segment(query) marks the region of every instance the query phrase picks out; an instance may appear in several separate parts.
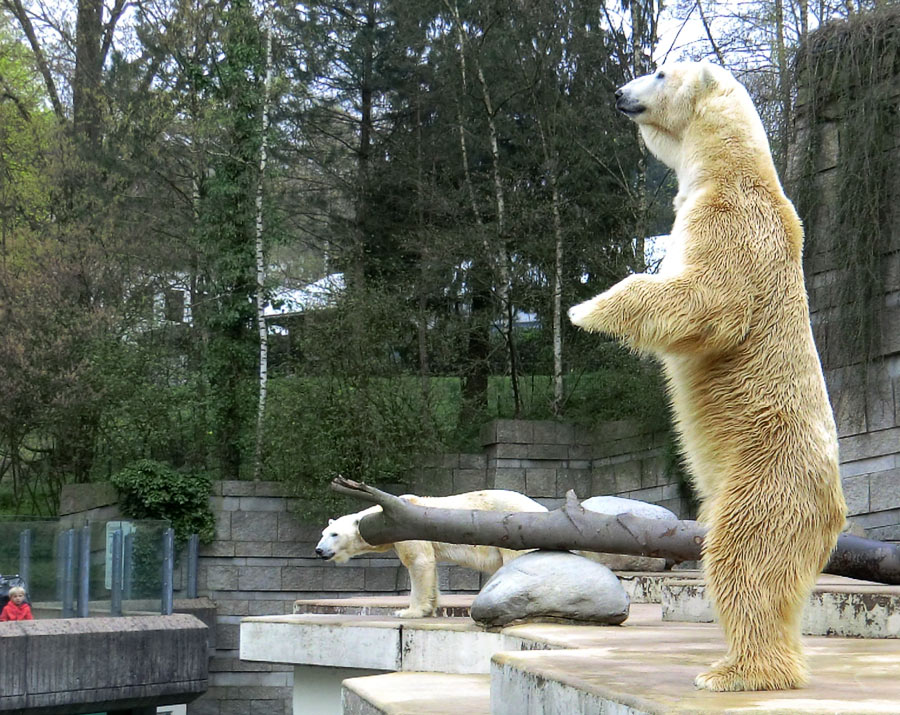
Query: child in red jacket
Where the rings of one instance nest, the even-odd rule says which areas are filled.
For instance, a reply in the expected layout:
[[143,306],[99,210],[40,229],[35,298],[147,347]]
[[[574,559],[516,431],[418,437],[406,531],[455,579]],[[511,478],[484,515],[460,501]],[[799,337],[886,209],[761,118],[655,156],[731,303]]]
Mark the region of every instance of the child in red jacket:
[[9,601],[0,613],[0,622],[5,621],[10,621],[33,620],[33,616],[29,604],[25,603],[26,593],[23,587],[17,586],[9,589]]

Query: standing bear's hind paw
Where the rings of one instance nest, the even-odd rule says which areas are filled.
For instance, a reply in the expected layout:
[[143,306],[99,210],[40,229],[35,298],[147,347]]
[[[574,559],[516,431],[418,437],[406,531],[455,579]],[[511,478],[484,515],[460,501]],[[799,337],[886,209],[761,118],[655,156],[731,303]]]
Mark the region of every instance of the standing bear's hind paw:
[[696,688],[719,692],[786,690],[802,687],[806,682],[806,675],[801,667],[781,668],[743,667],[734,663],[721,665],[717,663],[708,671],[697,676],[694,682]]

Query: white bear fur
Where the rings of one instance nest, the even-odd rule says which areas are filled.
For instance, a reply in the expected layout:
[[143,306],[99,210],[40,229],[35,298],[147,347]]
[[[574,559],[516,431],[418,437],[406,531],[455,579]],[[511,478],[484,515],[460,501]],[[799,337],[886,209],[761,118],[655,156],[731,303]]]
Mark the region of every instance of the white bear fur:
[[817,576],[828,559],[844,522],[845,508],[839,472],[837,434],[811,329],[802,268],[803,228],[779,181],[761,121],[745,88],[724,69],[705,63],[674,63],[628,83],[617,92],[617,108],[636,122],[650,151],[677,172],[679,185],[671,245],[659,275],[635,274],[569,312],[572,322],[586,330],[615,335],[637,350],[657,355],[663,362],[678,433],[701,505],[699,518],[710,526],[702,551],[706,581],[727,639],[727,655],[694,681],[699,688],[720,691],[787,689],[803,686],[807,676],[800,638],[801,613]]
[[[410,581],[410,606],[395,613],[401,618],[416,618],[432,616],[436,613],[439,597],[437,574],[437,562],[448,562],[490,574],[524,552],[489,546],[466,545],[424,541],[408,541],[378,545],[368,544],[359,533],[359,522],[363,517],[382,511],[380,505],[330,520],[316,548],[317,555],[336,563],[344,563],[353,557],[361,554],[394,550],[402,564],[408,569]],[[483,490],[442,497],[422,497],[406,494],[402,498],[414,504],[439,508],[518,512],[547,512],[546,508],[537,502],[517,492],[506,490]]]

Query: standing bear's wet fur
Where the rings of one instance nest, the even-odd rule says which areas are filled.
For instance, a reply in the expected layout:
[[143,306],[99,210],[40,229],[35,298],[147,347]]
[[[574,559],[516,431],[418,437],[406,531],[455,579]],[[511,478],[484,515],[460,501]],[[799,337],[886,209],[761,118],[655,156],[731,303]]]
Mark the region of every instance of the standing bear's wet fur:
[[574,325],[617,336],[635,349],[657,355],[663,363],[682,447],[701,503],[700,519],[710,527],[702,551],[706,578],[728,645],[727,655],[695,680],[697,687],[719,691],[785,689],[801,686],[807,678],[799,631],[802,610],[816,578],[829,557],[846,518],[839,472],[836,430],[811,329],[801,261],[803,234],[801,224],[777,177],[762,123],[746,90],[726,70],[706,63],[675,63],[628,83],[617,92],[617,108],[636,122],[650,151],[677,172],[679,187],[670,245],[658,275],[632,275],[593,299],[569,309]]

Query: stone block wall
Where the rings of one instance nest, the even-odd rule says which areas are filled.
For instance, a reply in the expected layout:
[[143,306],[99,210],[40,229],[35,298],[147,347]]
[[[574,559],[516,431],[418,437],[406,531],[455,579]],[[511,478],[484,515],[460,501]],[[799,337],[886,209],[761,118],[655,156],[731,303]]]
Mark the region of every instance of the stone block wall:
[[[850,518],[865,528],[871,538],[900,541],[900,203],[892,201],[881,220],[887,235],[880,260],[879,352],[866,365],[855,341],[845,339],[855,328],[836,319],[845,293],[841,290],[847,280],[845,244],[857,239],[839,227],[838,214],[841,200],[838,177],[842,158],[841,130],[845,119],[842,99],[826,98],[827,105],[818,113],[816,131],[821,139],[811,172],[799,174],[804,165],[801,155],[811,131],[807,92],[801,82],[798,97],[794,161],[791,170],[795,183],[811,188],[819,199],[806,222],[805,271],[814,333],[824,365],[826,379],[839,433],[842,480]],[[891,117],[900,101],[900,77],[882,86],[848,88],[850,92],[872,90],[885,98],[881,106],[885,116],[871,118],[867,121],[893,127],[895,141],[886,143],[895,160],[884,179],[893,195],[900,193],[900,122]],[[899,9],[885,7],[880,12],[900,17]],[[865,27],[878,27],[874,22]]]
[[433,458],[406,478],[412,493],[436,496],[487,488],[520,491],[551,508],[561,505],[570,489],[581,499],[598,495],[615,495],[657,503],[669,508],[681,518],[690,518],[690,504],[681,491],[676,477],[668,472],[666,456],[668,434],[664,432],[650,433],[634,422],[626,420],[603,423],[596,431],[572,424],[549,421],[495,420],[482,430],[483,454],[448,454]]

